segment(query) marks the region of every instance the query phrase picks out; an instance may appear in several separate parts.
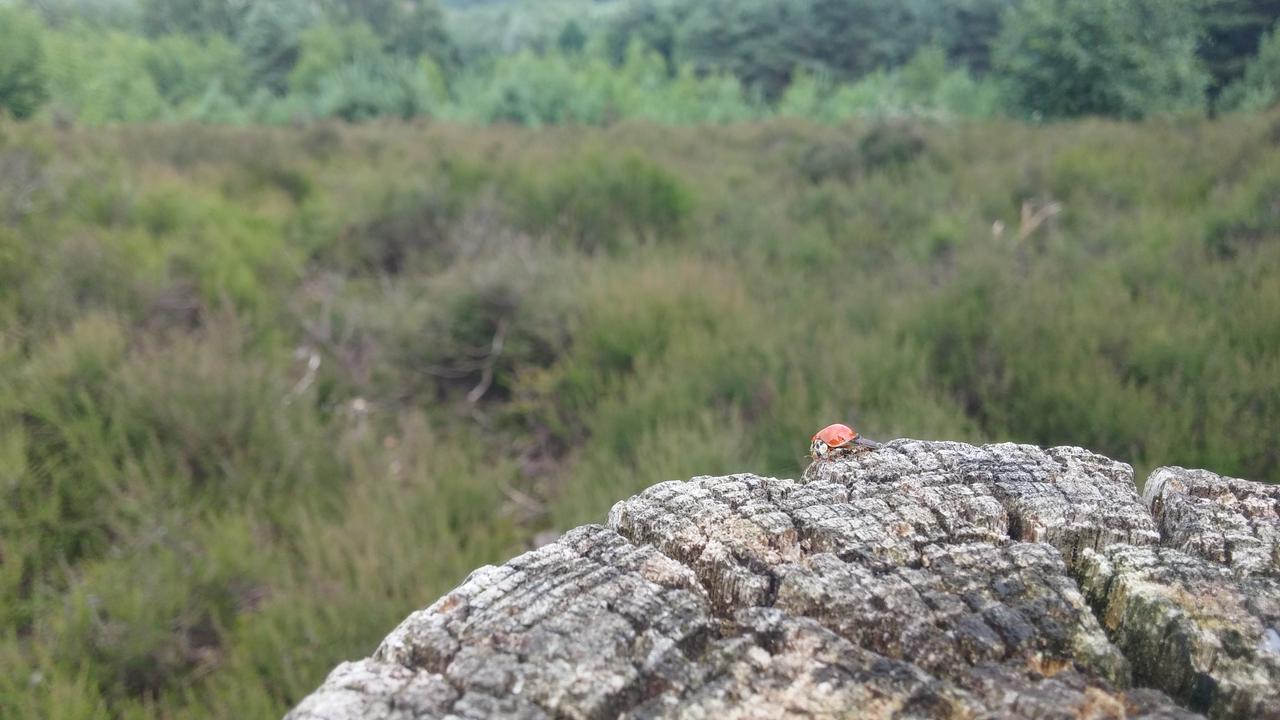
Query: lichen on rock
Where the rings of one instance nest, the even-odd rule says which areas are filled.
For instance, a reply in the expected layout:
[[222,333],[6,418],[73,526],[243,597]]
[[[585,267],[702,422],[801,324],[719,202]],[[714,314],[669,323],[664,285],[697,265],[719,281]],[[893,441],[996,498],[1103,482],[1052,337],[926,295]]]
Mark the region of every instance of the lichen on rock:
[[[290,719],[482,717],[555,718],[994,717],[1278,717],[1280,591],[1274,576],[1274,502],[1263,511],[1270,488],[1173,469],[1158,470],[1139,499],[1130,467],[1082,449],[900,440],[871,453],[811,466],[800,482],[745,474],[661,483],[613,506],[606,526],[585,526],[501,566],[481,568],[436,603],[407,617],[367,660],[342,665],[289,715]],[[1245,522],[1216,508],[1226,492]]]

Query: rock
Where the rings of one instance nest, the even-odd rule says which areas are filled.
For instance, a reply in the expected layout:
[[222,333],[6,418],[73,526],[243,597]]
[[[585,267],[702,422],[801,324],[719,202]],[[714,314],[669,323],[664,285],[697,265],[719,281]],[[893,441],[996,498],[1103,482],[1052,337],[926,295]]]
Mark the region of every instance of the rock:
[[1275,572],[1280,565],[1280,488],[1222,476],[1203,470],[1188,470],[1177,467],[1161,467],[1153,473],[1146,484],[1144,498],[1158,524],[1164,544],[1231,567],[1242,573]]
[[1151,544],[1159,538],[1152,518],[1138,498],[1130,466],[1078,448],[1060,447],[1045,449],[1024,445],[1002,444],[979,447],[958,443],[895,441],[880,451],[859,455],[845,462],[813,464],[806,472],[806,480],[838,483],[861,497],[896,499],[905,496],[926,506],[952,536],[982,537],[978,529],[989,530],[989,537],[1053,544],[1071,564],[1085,547],[1097,549],[1116,542]]
[[1280,653],[1274,640],[1280,640],[1280,582],[1261,575],[1238,580],[1229,569],[1175,549],[1118,545],[1099,553],[1087,552],[1080,584],[1115,643],[1130,661],[1136,684],[1161,688],[1186,708],[1224,718],[1280,718]]
[[[658,484],[611,509],[607,526],[585,526],[497,567],[483,567],[430,607],[412,614],[364,661],[343,664],[289,715],[290,720],[476,717],[557,718],[770,718],[781,717],[964,718],[1279,717],[1280,597],[1273,569],[1257,560],[1270,537],[1259,500],[1269,487],[1166,468],[1149,481],[1143,506],[1129,466],[1080,449],[900,441],[871,453],[810,466],[801,482],[746,474]],[[1250,510],[1244,526],[1214,505],[1227,496]]]

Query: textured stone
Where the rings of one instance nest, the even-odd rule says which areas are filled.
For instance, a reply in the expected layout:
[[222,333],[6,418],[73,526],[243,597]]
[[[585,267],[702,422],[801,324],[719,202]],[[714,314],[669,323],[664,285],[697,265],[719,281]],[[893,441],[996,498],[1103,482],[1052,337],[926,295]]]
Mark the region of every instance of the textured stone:
[[1161,467],[1153,473],[1145,486],[1143,498],[1155,518],[1162,538],[1161,543],[1231,567],[1242,573],[1275,573],[1280,566],[1280,487],[1226,477],[1203,470],[1188,470],[1178,467]]
[[924,505],[937,516],[941,526],[952,538],[971,539],[987,529],[996,537],[1051,543],[1072,563],[1084,548],[1100,549],[1111,543],[1150,544],[1159,539],[1153,520],[1136,495],[1132,467],[1076,447],[1041,448],[1007,443],[977,447],[960,443],[895,441],[880,451],[862,454],[842,462],[814,463],[805,473],[806,480],[844,484],[856,495],[899,502],[904,498]]
[[382,718],[395,720],[445,715],[458,699],[458,692],[440,675],[409,668],[403,665],[383,663],[367,659],[356,662],[341,663],[327,678],[321,691],[311,695],[290,713],[292,720],[321,720],[331,718]]
[[1266,576],[1237,577],[1227,568],[1175,549],[1116,545],[1100,553],[1086,552],[1080,584],[1114,641],[1131,661],[1136,683],[1165,690],[1184,706],[1217,717],[1280,718],[1280,629],[1280,583]]
[[483,567],[430,607],[409,616],[366,661],[343,664],[290,715],[290,720],[476,717],[567,718],[829,718],[1118,718],[1265,717],[1276,711],[1275,663],[1280,654],[1274,579],[1170,548],[1182,515],[1159,514],[1160,528],[1137,496],[1129,466],[1077,448],[1042,449],[1012,444],[981,446],[903,440],[855,458],[813,464],[800,482],[745,474],[662,483],[614,506],[606,526],[584,526],[498,567]]

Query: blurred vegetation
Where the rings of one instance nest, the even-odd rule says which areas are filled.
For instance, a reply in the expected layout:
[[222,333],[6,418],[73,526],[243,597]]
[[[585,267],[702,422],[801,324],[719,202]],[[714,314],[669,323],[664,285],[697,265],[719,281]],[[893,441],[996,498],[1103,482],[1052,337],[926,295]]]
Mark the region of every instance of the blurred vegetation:
[[[1137,464],[1140,475],[1165,462],[1280,482],[1275,428],[1280,420],[1280,116],[1260,114],[1217,120],[955,125],[906,118],[823,126],[786,120],[713,129],[619,123],[610,128],[480,129],[437,123],[244,129],[190,125],[88,129],[0,123],[0,687],[0,716],[56,718],[275,717],[315,686],[338,660],[362,656],[410,610],[425,605],[476,566],[515,554],[538,532],[602,518],[611,503],[659,480],[742,470],[796,476],[812,429],[839,418],[873,435],[1079,444]],[[340,55],[369,42],[360,30],[348,40],[305,36],[302,44]],[[128,48],[135,37],[101,38]]]
[[842,418],[873,435],[1079,444],[1134,463],[1142,473],[1169,462],[1279,483],[1280,296],[1280,0],[448,0],[0,0],[0,718],[278,717],[340,660],[365,655],[394,624],[480,566],[520,551],[540,532],[600,519],[612,502],[658,480],[741,470],[795,476],[814,427]]
[[1277,104],[1276,22],[1280,19],[1280,0],[549,0],[532,4],[509,0],[433,0],[0,0],[0,110],[20,118],[36,115],[61,123],[98,124],[143,121],[286,125],[334,117],[354,122],[383,117],[423,117],[478,123],[605,125],[630,118],[671,124],[716,123],[800,115],[824,121],[895,117],[1044,119],[1090,115],[1131,118],[1253,111]]

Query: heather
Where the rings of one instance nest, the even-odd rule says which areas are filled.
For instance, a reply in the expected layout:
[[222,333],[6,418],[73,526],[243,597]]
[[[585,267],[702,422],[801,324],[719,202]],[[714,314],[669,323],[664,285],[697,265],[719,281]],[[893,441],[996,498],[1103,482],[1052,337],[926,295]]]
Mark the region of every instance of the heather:
[[1223,119],[949,123],[926,118],[834,122],[775,120],[702,128],[619,121],[606,127],[481,128],[443,121],[243,128],[183,124],[95,128],[7,122],[0,126],[0,701],[4,717],[267,717],[283,713],[341,660],[364,656],[398,620],[459,582],[472,568],[517,554],[539,534],[602,518],[612,503],[660,480],[741,471],[798,476],[810,433],[830,420],[849,420],[870,436],[1083,445],[1138,467],[1173,464],[1280,482],[1274,430],[1280,417],[1280,214],[1280,122],[1271,114]]

